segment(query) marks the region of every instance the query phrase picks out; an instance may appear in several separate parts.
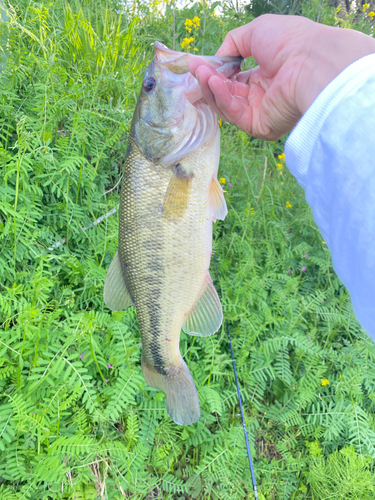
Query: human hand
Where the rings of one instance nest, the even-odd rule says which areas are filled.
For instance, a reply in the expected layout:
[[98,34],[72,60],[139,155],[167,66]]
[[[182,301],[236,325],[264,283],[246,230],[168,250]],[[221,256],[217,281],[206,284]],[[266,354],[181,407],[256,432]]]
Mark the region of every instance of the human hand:
[[224,120],[232,123],[252,136],[266,140],[275,140],[293,128],[303,114],[326,85],[351,63],[364,56],[375,52],[375,39],[356,31],[322,25],[300,16],[287,16],[266,14],[228,33],[217,53],[218,56],[241,56],[245,58],[252,56],[260,66],[237,75],[237,81],[230,82],[210,67],[202,59],[192,58],[189,64],[189,70],[197,79],[202,89],[203,97],[215,112]]

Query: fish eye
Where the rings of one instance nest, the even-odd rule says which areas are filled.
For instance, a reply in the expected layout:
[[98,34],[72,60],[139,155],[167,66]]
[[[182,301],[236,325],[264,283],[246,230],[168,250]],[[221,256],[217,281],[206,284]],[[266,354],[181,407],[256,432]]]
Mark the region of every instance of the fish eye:
[[143,87],[146,92],[148,92],[155,88],[156,82],[154,78],[153,77],[149,77],[143,81]]

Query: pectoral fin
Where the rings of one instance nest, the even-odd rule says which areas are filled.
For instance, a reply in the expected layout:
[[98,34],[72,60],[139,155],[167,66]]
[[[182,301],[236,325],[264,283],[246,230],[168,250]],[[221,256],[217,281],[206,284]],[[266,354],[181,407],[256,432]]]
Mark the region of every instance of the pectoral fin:
[[224,220],[228,212],[225,199],[224,197],[224,193],[217,179],[213,177],[209,193],[209,197],[210,205],[212,216],[214,221],[217,219]]
[[185,213],[188,206],[190,196],[191,188],[192,175],[185,174],[180,166],[176,165],[174,168],[174,173],[169,183],[166,193],[163,205],[164,217],[169,219],[176,220],[181,218]]
[[108,308],[114,311],[124,310],[132,305],[132,300],[126,288],[121,269],[121,265],[118,250],[108,270],[105,281],[103,295],[104,301]]
[[188,334],[198,336],[209,336],[215,333],[220,327],[222,323],[223,316],[221,303],[211,278],[209,274],[208,274],[204,282],[201,293],[193,307],[190,311],[182,326],[183,331]]

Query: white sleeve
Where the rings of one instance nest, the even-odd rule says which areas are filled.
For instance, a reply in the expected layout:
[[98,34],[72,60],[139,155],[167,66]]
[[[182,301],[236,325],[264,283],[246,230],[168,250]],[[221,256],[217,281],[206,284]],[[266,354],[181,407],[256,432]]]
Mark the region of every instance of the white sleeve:
[[375,341],[375,54],[371,54],[353,63],[334,79],[319,95],[301,119],[286,142],[285,150],[287,166],[306,192],[306,198],[313,211],[313,215],[331,252],[333,264],[337,274],[350,293],[354,310],[360,322]]

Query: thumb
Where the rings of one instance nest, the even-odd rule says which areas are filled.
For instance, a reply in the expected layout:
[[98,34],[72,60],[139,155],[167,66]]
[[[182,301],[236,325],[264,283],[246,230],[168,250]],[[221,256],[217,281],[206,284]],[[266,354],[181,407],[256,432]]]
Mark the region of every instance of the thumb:
[[254,31],[258,24],[259,18],[243,26],[237,28],[231,31],[226,35],[224,40],[216,55],[221,57],[230,56],[241,56],[245,58],[252,56],[251,44],[252,38]]

